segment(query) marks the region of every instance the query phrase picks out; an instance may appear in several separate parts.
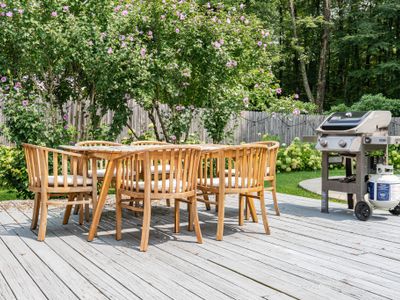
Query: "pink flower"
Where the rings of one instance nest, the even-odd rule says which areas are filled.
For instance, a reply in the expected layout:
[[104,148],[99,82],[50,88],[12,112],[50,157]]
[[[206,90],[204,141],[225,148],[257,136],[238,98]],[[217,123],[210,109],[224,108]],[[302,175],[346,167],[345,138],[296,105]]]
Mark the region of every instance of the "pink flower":
[[214,48],[219,49],[221,48],[221,43],[218,41],[217,41],[213,43]]
[[177,139],[175,135],[171,135],[170,138],[172,141],[176,141],[176,139]]
[[13,18],[13,13],[10,11],[6,13],[6,16],[11,18],[12,16]]
[[248,107],[249,103],[249,99],[250,98],[247,97],[243,98],[243,103],[245,107]]
[[113,52],[113,50],[110,46],[107,51],[108,54],[112,54]]
[[21,89],[22,88],[22,84],[20,82],[16,82],[14,86],[14,89],[17,90]]
[[54,10],[51,14],[52,17],[57,17],[58,15],[59,14],[55,11]]
[[118,12],[121,8],[121,6],[119,5],[114,8],[114,12]]
[[7,81],[7,77],[6,76],[2,76],[0,80],[3,84],[4,83]]
[[165,20],[166,18],[166,16],[165,15],[161,15],[160,18],[161,20]]
[[63,118],[66,122],[68,119],[68,114],[64,114],[63,117]]
[[179,19],[181,20],[185,20],[186,19],[186,15],[182,13],[179,15]]
[[124,41],[126,39],[125,35],[121,35],[120,38],[121,41]]
[[68,12],[69,10],[69,6],[63,6],[63,10],[64,12]]
[[233,68],[237,66],[237,62],[235,60],[231,60],[226,63],[226,67],[231,68]]
[[124,48],[128,45],[124,42],[122,42],[121,45],[122,48]]
[[295,94],[294,95],[294,99],[299,99],[299,95],[297,93]]
[[24,12],[24,10],[22,9],[18,9],[18,12],[21,16]]
[[296,115],[300,115],[301,111],[297,108],[296,107],[293,111],[293,114]]
[[65,125],[64,128],[66,130],[68,130],[69,126],[67,125]]
[[127,10],[123,10],[121,13],[122,16],[124,16],[128,15],[128,11]]
[[142,58],[145,58],[146,56],[146,52],[148,51],[144,48],[141,48],[140,52],[140,56],[141,54]]
[[178,112],[184,110],[184,106],[180,105],[177,105],[175,108]]
[[239,5],[240,9],[244,9],[245,7],[245,3],[244,5],[243,3]]
[[277,87],[276,92],[278,95],[282,94],[282,88],[278,88]]
[[175,31],[176,33],[180,33],[180,29],[178,28],[176,28]]
[[4,3],[0,3],[0,6],[1,8],[5,8],[7,5]]
[[26,107],[28,104],[29,103],[28,100],[23,100],[22,102],[22,106]]
[[243,17],[242,15],[240,18],[241,21],[244,21],[245,19],[244,15]]
[[261,41],[258,41],[257,44],[260,48],[263,44]]

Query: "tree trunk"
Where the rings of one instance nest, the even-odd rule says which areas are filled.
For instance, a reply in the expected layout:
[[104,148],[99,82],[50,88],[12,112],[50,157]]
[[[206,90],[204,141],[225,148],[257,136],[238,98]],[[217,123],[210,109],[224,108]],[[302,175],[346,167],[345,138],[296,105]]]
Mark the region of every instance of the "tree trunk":
[[330,19],[330,0],[324,0],[323,3],[324,28],[321,40],[321,49],[319,66],[318,77],[316,103],[319,112],[322,112],[325,99],[326,85],[326,81],[327,65],[329,49],[330,23],[329,25]]
[[294,0],[289,0],[291,16],[292,19],[293,33],[296,44],[296,50],[297,52],[300,65],[300,71],[302,78],[305,91],[309,101],[315,103],[313,95],[311,91],[308,79],[307,74],[305,63],[302,57],[303,53],[304,52],[299,49],[298,42],[298,38],[296,20],[295,8],[294,4]]

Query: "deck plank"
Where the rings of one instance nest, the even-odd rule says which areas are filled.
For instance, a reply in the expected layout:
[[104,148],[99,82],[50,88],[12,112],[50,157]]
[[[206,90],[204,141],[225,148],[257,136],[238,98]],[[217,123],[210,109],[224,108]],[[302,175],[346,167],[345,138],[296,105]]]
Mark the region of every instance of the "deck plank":
[[[237,197],[227,197],[225,234],[223,242],[215,241],[216,215],[214,210],[206,211],[200,204],[200,217],[204,240],[204,245],[196,245],[194,232],[187,232],[185,226],[187,212],[182,209],[182,233],[173,235],[173,209],[160,206],[153,209],[149,248],[147,253],[138,252],[141,219],[128,212],[123,214],[123,239],[117,242],[114,237],[115,219],[113,206],[108,206],[100,224],[98,237],[91,243],[86,242],[88,225],[79,226],[75,215],[67,226],[61,226],[62,208],[50,209],[48,234],[44,243],[36,243],[36,234],[29,229],[31,210],[29,202],[0,203],[0,252],[5,255],[0,256],[0,273],[0,298],[26,298],[23,291],[17,289],[23,281],[32,298],[41,299],[62,294],[44,294],[42,290],[47,278],[38,281],[36,277],[46,271],[60,283],[56,289],[61,293],[73,292],[72,298],[122,298],[193,299],[200,298],[229,299],[400,299],[400,236],[398,230],[400,219],[382,211],[375,211],[369,222],[359,222],[343,204],[331,203],[331,213],[327,215],[319,212],[319,201],[287,195],[277,194],[282,214],[277,218],[273,213],[271,197],[268,193],[266,197],[272,236],[264,235],[262,224],[247,222],[241,228],[237,224]],[[21,248],[29,254],[28,258],[16,258]],[[39,269],[34,274],[33,266]],[[64,276],[70,272],[70,279]],[[86,289],[91,291],[84,295]]]

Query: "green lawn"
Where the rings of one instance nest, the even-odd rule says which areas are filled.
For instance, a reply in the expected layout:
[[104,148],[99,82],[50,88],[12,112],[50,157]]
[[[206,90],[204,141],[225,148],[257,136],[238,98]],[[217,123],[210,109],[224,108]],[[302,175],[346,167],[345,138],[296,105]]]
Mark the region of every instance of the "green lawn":
[[[281,173],[277,174],[277,191],[280,193],[284,193],[288,194],[301,196],[310,198],[321,199],[320,195],[307,191],[303,189],[298,186],[299,182],[308,179],[316,178],[321,176],[321,171],[301,171],[297,172],[293,172]],[[344,170],[333,170],[329,173],[333,176],[344,175]]]
[[18,197],[16,197],[16,193],[12,191],[2,190],[0,188],[0,201],[7,200],[14,200]]

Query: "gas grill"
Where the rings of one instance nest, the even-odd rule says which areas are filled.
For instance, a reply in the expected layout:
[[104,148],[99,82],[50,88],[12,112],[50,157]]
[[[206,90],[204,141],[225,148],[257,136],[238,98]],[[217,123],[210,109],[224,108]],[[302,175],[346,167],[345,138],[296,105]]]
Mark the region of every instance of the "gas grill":
[[[367,183],[369,175],[376,173],[376,164],[387,158],[387,149],[389,144],[400,144],[400,137],[389,136],[388,127],[391,121],[391,112],[387,111],[371,111],[367,112],[339,112],[329,115],[317,129],[318,137],[316,148],[322,152],[322,191],[321,212],[329,213],[329,190],[347,193],[348,208],[353,210],[354,204],[354,194],[357,201],[364,201],[364,196],[367,192]],[[338,155],[344,160],[346,172],[346,176],[342,178],[329,178],[329,167],[330,161],[334,156],[337,160]],[[370,156],[371,151],[381,150],[385,153],[383,157]]]

